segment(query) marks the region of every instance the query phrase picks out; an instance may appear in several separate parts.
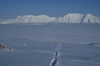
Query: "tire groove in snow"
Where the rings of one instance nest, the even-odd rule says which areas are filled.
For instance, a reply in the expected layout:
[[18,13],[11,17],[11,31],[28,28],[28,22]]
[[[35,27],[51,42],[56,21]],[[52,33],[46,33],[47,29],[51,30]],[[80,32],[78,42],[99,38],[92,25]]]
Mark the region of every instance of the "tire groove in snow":
[[53,57],[54,57],[51,61],[50,66],[56,66],[56,65],[58,62],[59,51],[61,43],[59,44],[58,44],[55,52]]

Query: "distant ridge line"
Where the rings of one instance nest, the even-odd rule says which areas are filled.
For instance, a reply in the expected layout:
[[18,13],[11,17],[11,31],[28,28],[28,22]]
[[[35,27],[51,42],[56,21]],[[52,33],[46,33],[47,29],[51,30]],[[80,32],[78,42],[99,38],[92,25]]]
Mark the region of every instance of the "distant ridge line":
[[46,15],[40,15],[36,16],[32,15],[20,16],[16,17],[15,19],[11,19],[5,20],[1,22],[0,23],[1,24],[6,24],[19,23],[34,23],[32,24],[37,23],[100,23],[100,18],[92,15],[93,14],[85,14],[73,13],[69,13],[63,17],[57,17],[59,18],[54,17],[50,17]]

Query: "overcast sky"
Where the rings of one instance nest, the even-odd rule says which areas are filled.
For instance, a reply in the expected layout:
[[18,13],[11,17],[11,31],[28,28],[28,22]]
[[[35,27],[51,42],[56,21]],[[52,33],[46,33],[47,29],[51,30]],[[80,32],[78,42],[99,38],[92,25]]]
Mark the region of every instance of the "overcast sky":
[[53,17],[51,16],[56,17],[62,17],[68,13],[78,13],[85,14],[90,13],[96,16],[100,17],[100,0],[0,0],[0,19],[8,19],[12,18],[11,19],[16,17],[20,15],[47,15]]

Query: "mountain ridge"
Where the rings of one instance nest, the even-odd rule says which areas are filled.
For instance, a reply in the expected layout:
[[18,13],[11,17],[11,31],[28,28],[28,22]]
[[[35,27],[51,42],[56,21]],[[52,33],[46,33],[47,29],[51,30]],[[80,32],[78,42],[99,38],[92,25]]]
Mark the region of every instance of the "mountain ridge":
[[73,13],[69,13],[67,14],[63,17],[57,17],[59,18],[54,17],[50,17],[46,15],[36,15],[38,16],[30,15],[22,16],[18,16],[14,19],[4,20],[6,21],[1,22],[1,24],[6,24],[19,23],[100,23],[100,18],[92,15],[93,14],[85,14]]

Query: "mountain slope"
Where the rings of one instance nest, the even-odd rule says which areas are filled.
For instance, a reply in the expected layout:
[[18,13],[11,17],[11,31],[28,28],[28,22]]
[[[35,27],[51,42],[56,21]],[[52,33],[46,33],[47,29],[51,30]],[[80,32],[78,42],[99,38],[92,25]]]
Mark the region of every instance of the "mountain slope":
[[82,14],[74,13],[70,13],[68,14],[63,17],[58,18],[57,21],[63,23],[100,23],[100,18],[97,17],[92,15],[93,14]]
[[85,14],[73,13],[69,13],[63,17],[57,17],[59,18],[54,17],[50,17],[46,15],[40,15],[36,16],[30,15],[23,16],[19,16],[16,18],[15,19],[11,19],[1,22],[1,24],[5,24],[16,23],[100,23],[100,18],[92,15],[93,14]]
[[70,13],[64,16],[65,17],[58,18],[58,20],[59,22],[62,18],[62,21],[60,22],[67,23],[80,23],[82,19],[84,16],[84,14],[72,13]]
[[81,22],[84,23],[100,23],[100,18],[97,17],[92,15],[93,14],[87,14],[83,21]]
[[18,17],[14,19],[10,19],[3,22],[1,22],[1,24],[5,24],[14,23],[47,23],[51,21],[56,20],[56,18],[54,17],[50,17],[46,15],[41,15],[35,16],[31,15],[28,15],[24,16],[18,16]]

